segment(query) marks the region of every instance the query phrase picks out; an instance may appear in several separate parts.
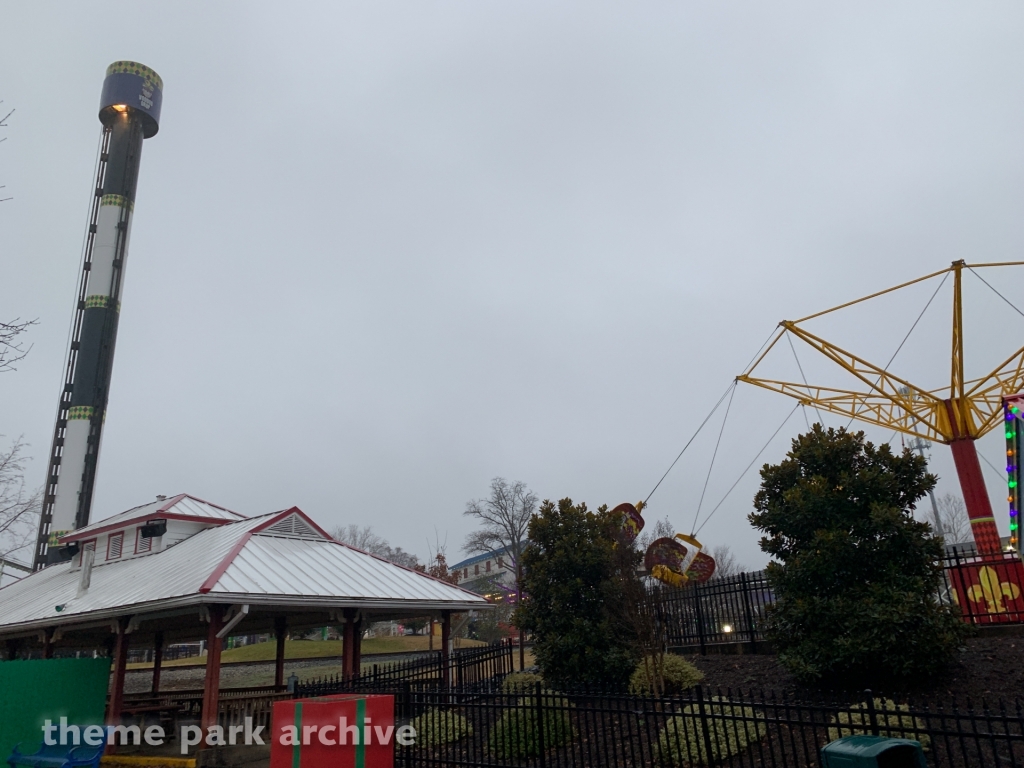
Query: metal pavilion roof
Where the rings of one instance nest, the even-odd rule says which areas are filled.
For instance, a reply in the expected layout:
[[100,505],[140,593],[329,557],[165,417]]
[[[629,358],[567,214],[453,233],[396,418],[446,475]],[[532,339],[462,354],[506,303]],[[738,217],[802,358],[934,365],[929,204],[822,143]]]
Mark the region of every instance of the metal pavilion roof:
[[[368,612],[467,610],[488,607],[484,599],[473,593],[334,541],[297,507],[280,512],[211,526],[166,549],[148,555],[93,565],[89,590],[78,596],[82,569],[71,562],[52,565],[0,590],[0,636],[55,626],[67,628],[134,614],[138,616],[211,603],[240,603],[267,607],[325,609],[360,608]],[[140,517],[135,514],[122,518],[125,524]]]
[[179,494],[136,507],[102,520],[98,521],[62,537],[61,542],[70,542],[88,538],[98,533],[123,527],[133,522],[144,521],[148,519],[163,518],[201,522],[207,524],[221,524],[247,519],[243,515],[187,494]]

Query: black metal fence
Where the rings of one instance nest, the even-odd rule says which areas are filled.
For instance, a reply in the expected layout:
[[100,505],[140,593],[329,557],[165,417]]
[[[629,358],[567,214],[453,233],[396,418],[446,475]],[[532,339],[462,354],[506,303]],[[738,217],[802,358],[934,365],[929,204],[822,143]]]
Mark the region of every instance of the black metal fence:
[[478,686],[494,679],[500,679],[513,670],[513,646],[507,642],[498,645],[456,650],[450,654],[447,663],[440,651],[430,652],[413,659],[386,664],[375,664],[364,666],[359,676],[351,680],[345,680],[343,676],[337,675],[302,681],[297,685],[295,693],[297,697],[319,696],[356,690],[374,690],[384,686],[405,682],[415,682],[419,688],[436,689],[447,687],[465,688]]
[[1024,706],[1020,700],[992,705],[952,701],[944,706],[894,702],[867,692],[835,700],[799,701],[762,692],[715,691],[699,687],[679,697],[652,698],[590,690],[559,692],[542,690],[539,684],[521,691],[429,690],[411,682],[374,691],[396,696],[396,726],[411,724],[418,733],[414,745],[396,747],[396,767],[455,766],[466,768],[512,766],[551,768],[715,765],[748,768],[802,768],[820,765],[820,747],[839,737],[858,733],[914,739],[922,743],[929,767],[1024,766]]
[[[163,649],[161,656],[163,662],[188,658],[198,657],[202,655],[202,647],[200,643],[189,643],[187,644],[171,645]],[[152,663],[154,659],[154,650],[150,648],[133,648],[128,651],[128,663]]]
[[764,640],[762,627],[765,607],[774,601],[774,595],[770,588],[764,570],[680,588],[658,587],[653,595],[665,628],[668,647],[676,649],[697,649],[702,655],[710,644],[745,643],[753,653]]
[[[694,650],[705,654],[710,646],[726,644],[744,644],[752,653],[762,649],[764,644],[763,623],[766,607],[775,600],[764,571],[746,573],[680,588],[656,587],[652,595],[665,627],[669,647],[678,650]],[[943,602],[957,607],[965,621],[977,625],[1024,623],[1024,568],[1016,554],[1007,554],[981,557],[971,548],[951,547],[943,561],[943,583],[938,597]]]

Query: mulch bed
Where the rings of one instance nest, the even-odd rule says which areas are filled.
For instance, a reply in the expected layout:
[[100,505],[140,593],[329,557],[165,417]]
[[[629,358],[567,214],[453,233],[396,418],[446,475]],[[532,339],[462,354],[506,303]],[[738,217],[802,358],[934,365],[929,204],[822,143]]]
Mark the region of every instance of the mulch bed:
[[[968,640],[965,648],[943,676],[897,691],[917,698],[946,701],[954,696],[962,702],[969,698],[976,703],[984,699],[991,702],[1001,698],[1008,701],[1024,696],[1024,635],[997,637],[977,637]],[[821,694],[797,683],[774,655],[760,654],[736,655],[716,655],[686,657],[705,674],[705,684],[713,688],[754,689],[773,690],[780,694],[784,692],[796,695]]]

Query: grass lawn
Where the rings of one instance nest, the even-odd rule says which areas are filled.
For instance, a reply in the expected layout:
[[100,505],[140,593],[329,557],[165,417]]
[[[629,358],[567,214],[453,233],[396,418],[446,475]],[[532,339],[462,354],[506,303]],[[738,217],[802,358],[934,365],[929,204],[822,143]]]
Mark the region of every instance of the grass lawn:
[[[428,637],[424,635],[374,638],[363,639],[361,647],[362,655],[424,651],[428,650]],[[342,652],[342,644],[340,640],[317,641],[313,640],[286,640],[284,657],[288,660],[340,657]],[[276,653],[276,643],[272,641],[226,650],[222,653],[222,662],[246,662],[273,661]],[[163,668],[205,665],[205,656],[163,662]],[[484,645],[481,641],[456,639],[456,648],[466,648]],[[151,663],[128,664],[128,669],[143,669],[152,667]],[[441,639],[435,638],[434,649],[439,649]]]

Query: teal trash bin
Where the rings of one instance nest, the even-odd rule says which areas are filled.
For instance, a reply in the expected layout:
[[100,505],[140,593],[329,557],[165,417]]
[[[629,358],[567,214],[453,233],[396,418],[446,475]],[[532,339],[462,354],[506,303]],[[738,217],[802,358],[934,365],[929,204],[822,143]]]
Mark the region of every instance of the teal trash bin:
[[826,745],[821,750],[822,768],[928,768],[921,744],[914,740],[864,735],[853,735],[841,738]]

